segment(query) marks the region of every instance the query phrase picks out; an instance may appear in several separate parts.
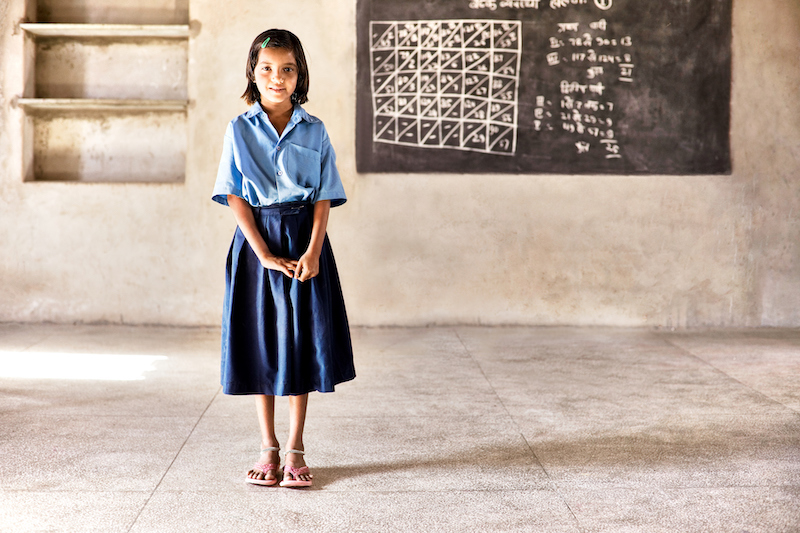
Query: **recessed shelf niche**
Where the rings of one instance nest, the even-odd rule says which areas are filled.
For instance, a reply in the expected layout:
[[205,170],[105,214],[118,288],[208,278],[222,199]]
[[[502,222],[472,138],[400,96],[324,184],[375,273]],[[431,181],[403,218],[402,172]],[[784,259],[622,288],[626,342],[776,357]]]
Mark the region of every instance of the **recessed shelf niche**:
[[[40,20],[19,24],[26,40],[26,87],[17,104],[24,109],[25,181],[124,182],[182,182],[185,176],[188,47],[188,6],[162,0],[147,0],[134,11],[121,2],[68,0],[40,4],[35,11]],[[125,14],[131,23],[123,23]]]

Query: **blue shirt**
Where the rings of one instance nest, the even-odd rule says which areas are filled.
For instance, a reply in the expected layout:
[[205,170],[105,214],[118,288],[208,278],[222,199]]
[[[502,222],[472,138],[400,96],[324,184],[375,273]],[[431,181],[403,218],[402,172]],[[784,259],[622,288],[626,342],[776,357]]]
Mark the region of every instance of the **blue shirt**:
[[291,118],[280,137],[258,101],[245,113],[237,117],[228,124],[212,200],[228,205],[226,196],[230,194],[243,198],[252,206],[261,207],[281,203],[301,201],[315,203],[322,200],[330,200],[332,208],[342,204],[347,200],[335,162],[336,156],[323,123],[296,104]]

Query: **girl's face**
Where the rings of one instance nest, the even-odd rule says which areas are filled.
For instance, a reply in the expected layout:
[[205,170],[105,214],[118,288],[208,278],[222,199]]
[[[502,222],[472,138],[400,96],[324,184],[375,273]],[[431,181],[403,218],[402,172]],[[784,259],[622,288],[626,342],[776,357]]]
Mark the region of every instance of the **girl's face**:
[[274,109],[281,109],[287,106],[292,107],[291,96],[294,92],[298,81],[298,69],[294,55],[291,51],[281,48],[271,48],[267,47],[260,50],[257,64],[254,72],[256,85],[261,95],[261,103],[266,107]]

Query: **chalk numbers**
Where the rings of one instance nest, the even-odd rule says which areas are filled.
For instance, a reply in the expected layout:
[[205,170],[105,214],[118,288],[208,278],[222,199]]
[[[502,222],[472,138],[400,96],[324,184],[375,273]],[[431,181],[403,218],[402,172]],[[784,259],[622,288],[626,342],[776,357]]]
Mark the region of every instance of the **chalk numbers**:
[[[549,48],[545,56],[547,66],[564,72],[558,88],[559,98],[556,117],[548,122],[538,101],[535,109],[533,131],[545,131],[554,127],[575,137],[574,146],[577,154],[588,154],[598,149],[606,159],[618,159],[623,157],[622,150],[616,135],[615,103],[608,96],[609,85],[635,83],[635,66],[633,56],[634,41],[630,36],[616,36],[607,34],[609,26],[605,18],[588,23],[568,22],[558,23],[555,35],[549,37]],[[598,8],[605,10],[612,8],[612,0],[594,0]]]
[[517,126],[517,106],[521,49],[521,23],[517,21],[471,20],[371,22],[371,83],[373,107],[373,142],[439,149],[451,149],[510,155],[516,152]]

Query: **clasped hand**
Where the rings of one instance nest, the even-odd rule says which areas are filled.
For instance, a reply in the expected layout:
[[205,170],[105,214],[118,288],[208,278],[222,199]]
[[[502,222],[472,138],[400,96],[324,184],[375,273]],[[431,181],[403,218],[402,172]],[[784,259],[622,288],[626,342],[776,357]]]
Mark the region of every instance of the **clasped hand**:
[[318,275],[319,271],[319,256],[308,252],[296,260],[275,256],[269,256],[260,259],[262,266],[267,269],[280,271],[285,275],[303,282]]

